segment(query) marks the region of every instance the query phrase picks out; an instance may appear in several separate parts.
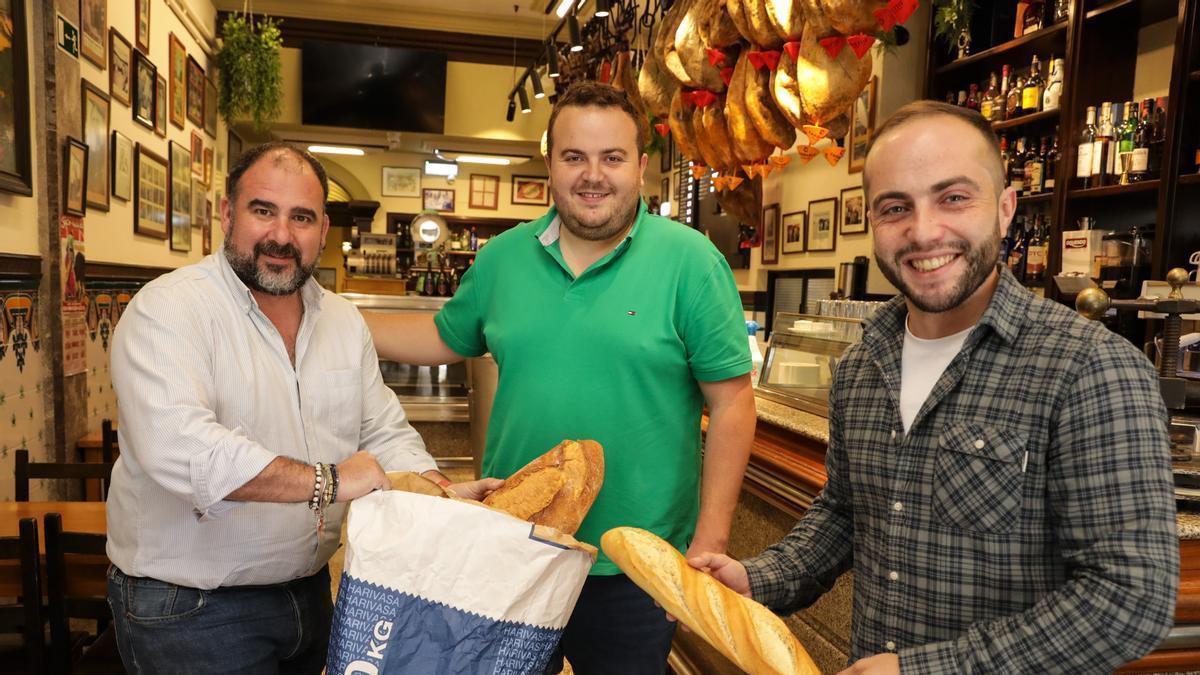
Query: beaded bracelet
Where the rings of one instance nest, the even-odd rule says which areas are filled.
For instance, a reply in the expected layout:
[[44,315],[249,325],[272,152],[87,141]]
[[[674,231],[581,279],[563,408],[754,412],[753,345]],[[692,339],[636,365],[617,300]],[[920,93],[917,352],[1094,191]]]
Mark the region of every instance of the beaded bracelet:
[[333,488],[332,471],[332,464],[324,465],[324,484],[322,494],[322,509],[323,509],[332,503],[332,492]]
[[330,464],[329,467],[332,479],[331,484],[332,487],[331,492],[331,497],[329,501],[330,505],[336,503],[338,489],[340,481],[339,475],[335,464]]
[[321,511],[321,501],[324,478],[323,463],[317,462],[314,466],[314,485],[313,496],[309,502],[309,506],[310,510],[317,511]]

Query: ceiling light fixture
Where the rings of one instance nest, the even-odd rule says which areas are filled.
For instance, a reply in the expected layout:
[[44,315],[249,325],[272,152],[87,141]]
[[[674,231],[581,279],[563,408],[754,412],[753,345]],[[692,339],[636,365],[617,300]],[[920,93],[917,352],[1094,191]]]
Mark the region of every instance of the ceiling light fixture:
[[522,81],[518,87],[517,92],[520,103],[520,108],[521,112],[527,114],[532,111],[524,82]]
[[557,16],[561,18],[568,13],[574,4],[575,0],[561,0],[555,12]]
[[581,36],[580,26],[576,15],[571,15],[566,18],[571,52],[581,52],[584,48]]
[[610,0],[597,0],[596,5],[596,9],[593,16],[604,18],[610,15]]
[[546,95],[542,84],[540,76],[535,69],[531,74],[531,82],[535,99],[543,99]]
[[461,155],[456,158],[457,162],[461,163],[491,165],[504,166],[511,165],[512,161],[506,157],[502,157],[479,155]]
[[515,117],[516,103],[511,97],[508,101],[506,116],[506,122],[513,122]]
[[559,58],[557,45],[553,42],[553,37],[547,49],[547,69],[549,78],[558,78],[560,74]]
[[314,145],[310,145],[306,148],[310,153],[319,154],[343,155],[354,156],[363,156],[365,153],[363,149],[354,147]]

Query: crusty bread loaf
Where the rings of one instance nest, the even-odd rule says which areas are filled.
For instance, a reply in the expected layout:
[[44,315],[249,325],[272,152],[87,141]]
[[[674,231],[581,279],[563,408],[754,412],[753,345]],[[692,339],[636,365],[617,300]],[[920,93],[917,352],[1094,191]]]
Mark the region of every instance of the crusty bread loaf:
[[709,575],[690,566],[681,554],[668,543],[650,532],[633,527],[619,527],[608,531],[601,537],[601,548],[626,575],[650,595],[664,608],[746,672],[756,674],[801,675],[818,675],[820,671],[806,651],[779,617],[760,604],[733,591]]
[[576,532],[598,494],[603,481],[604,469],[603,451],[601,445],[591,440],[565,440],[557,446],[529,463],[506,480],[505,485],[482,500],[484,504],[504,511],[518,518],[537,524],[552,527],[566,534],[572,534]]

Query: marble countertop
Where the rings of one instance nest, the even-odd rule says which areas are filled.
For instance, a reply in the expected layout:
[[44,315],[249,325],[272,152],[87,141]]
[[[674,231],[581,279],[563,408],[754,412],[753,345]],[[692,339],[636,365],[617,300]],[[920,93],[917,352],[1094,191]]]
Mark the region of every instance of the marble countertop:
[[[771,400],[756,396],[757,415],[760,420],[791,431],[822,443],[828,444],[828,420],[824,417],[799,410]],[[1186,507],[1177,514],[1178,538],[1185,540],[1200,539],[1200,508]]]

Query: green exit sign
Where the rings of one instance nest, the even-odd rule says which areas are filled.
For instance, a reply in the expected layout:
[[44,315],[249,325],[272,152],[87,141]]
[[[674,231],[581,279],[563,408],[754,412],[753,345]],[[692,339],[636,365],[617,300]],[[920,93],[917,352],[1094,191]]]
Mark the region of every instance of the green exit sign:
[[71,23],[60,14],[57,14],[57,46],[76,59],[79,57],[79,32],[77,27]]

